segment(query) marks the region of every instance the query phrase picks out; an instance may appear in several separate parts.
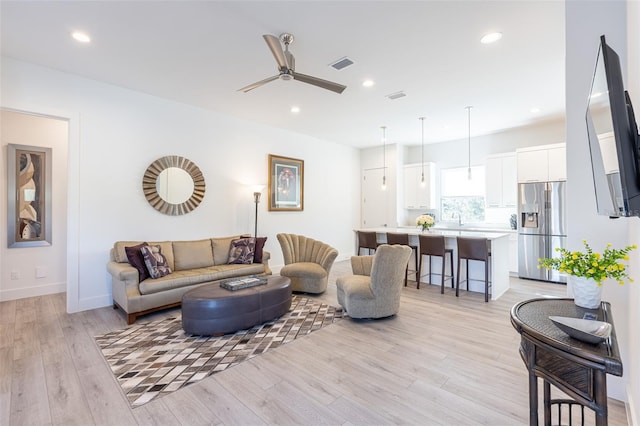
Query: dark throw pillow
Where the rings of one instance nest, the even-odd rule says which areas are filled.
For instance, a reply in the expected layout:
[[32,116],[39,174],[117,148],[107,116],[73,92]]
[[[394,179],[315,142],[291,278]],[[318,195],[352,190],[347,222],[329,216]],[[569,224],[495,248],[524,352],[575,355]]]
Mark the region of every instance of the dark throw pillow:
[[254,254],[253,263],[262,263],[263,259],[263,249],[267,239],[267,237],[259,237],[255,238],[255,250]]
[[142,252],[141,253],[141,248],[148,245],[146,242],[138,245],[134,246],[125,247],[125,252],[128,260],[131,266],[135,267],[138,271],[139,277],[139,282],[141,282],[149,277]]
[[148,245],[141,248],[141,249],[147,269],[151,278],[156,279],[168,275],[172,272],[168,266],[166,258],[162,253],[160,245]]
[[228,264],[250,264],[253,262],[256,242],[255,238],[250,237],[248,238],[243,238],[232,240],[230,246]]

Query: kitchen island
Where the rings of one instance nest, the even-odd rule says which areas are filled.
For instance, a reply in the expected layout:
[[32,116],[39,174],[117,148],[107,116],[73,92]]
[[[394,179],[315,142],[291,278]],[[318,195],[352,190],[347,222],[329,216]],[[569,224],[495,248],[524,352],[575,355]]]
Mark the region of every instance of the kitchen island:
[[[434,229],[430,229],[429,234],[444,235],[446,247],[453,249],[454,265],[454,272],[457,272],[457,237],[485,238],[489,241],[491,253],[490,260],[490,286],[491,300],[496,300],[509,289],[509,232],[487,232]],[[410,244],[419,246],[419,235],[424,233],[418,228],[392,228],[380,227],[376,228],[358,229],[362,231],[376,232],[378,243],[386,242],[386,233],[404,233],[409,234]],[[484,267],[482,262],[470,261],[469,266],[471,279],[469,283],[469,291],[484,293]],[[441,269],[440,258],[435,257],[433,262],[434,274]],[[428,271],[428,264],[426,256],[422,276]],[[357,235],[354,231],[355,244],[357,253]],[[465,282],[460,283],[461,288],[466,288]],[[440,285],[439,280],[434,280],[434,285]],[[462,264],[463,277],[467,277]]]

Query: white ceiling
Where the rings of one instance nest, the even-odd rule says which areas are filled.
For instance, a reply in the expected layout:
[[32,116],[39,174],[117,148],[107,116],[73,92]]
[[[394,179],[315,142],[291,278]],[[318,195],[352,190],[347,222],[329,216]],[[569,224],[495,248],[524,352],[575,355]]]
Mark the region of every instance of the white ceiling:
[[[471,117],[471,135],[475,136],[564,116],[564,2],[558,1],[166,1],[0,1],[1,50],[4,55],[176,101],[356,147],[380,145],[382,124],[387,126],[388,143],[421,144],[420,116],[425,116],[425,143],[468,137],[466,105],[474,105]],[[296,59],[296,71],[347,85],[342,95],[296,81],[275,81],[245,94],[236,89],[278,73],[276,63],[261,34],[279,35],[287,31],[296,37],[290,48]],[[482,45],[479,37],[491,31],[503,32],[503,39],[493,45]],[[83,30],[92,36],[90,45],[82,45],[69,38],[72,30]],[[327,65],[347,55],[355,64],[339,72]],[[390,101],[384,96],[402,90],[408,97]],[[361,84],[368,77],[377,83],[369,89]],[[296,116],[289,111],[294,104],[302,110]],[[540,108],[540,114],[530,113],[532,107]]]

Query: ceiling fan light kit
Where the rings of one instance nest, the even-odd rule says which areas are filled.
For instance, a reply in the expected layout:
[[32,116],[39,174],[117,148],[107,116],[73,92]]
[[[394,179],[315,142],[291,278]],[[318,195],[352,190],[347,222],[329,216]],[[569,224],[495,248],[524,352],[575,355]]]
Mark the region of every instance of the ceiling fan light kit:
[[[316,77],[299,73],[295,71],[295,59],[293,55],[289,50],[289,46],[294,40],[294,35],[287,33],[282,33],[279,38],[269,34],[262,35],[274,57],[278,66],[279,74],[254,83],[244,87],[238,90],[245,93],[277,79],[286,80],[295,80],[312,85],[341,94],[346,88],[346,86]],[[281,46],[284,45],[284,50]]]

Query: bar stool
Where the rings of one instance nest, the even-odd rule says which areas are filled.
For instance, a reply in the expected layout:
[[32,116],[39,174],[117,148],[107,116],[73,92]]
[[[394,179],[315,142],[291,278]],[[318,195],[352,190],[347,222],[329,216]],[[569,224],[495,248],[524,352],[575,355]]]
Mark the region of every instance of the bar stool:
[[[454,277],[453,254],[453,250],[445,248],[445,238],[441,235],[419,235],[419,245],[420,261],[418,269],[418,280],[417,288],[420,289],[420,281],[422,268],[423,256],[429,256],[429,283],[431,283],[431,278],[432,272],[431,261],[433,256],[437,256],[442,258],[441,289],[441,294],[444,294],[444,284],[447,279],[451,279],[451,287],[454,288]],[[450,265],[451,275],[445,275],[446,256],[448,253],[450,257]]]
[[485,271],[485,302],[488,302],[489,288],[489,259],[490,253],[488,247],[488,240],[485,238],[475,238],[457,237],[458,259],[456,289],[456,298],[459,294],[460,274],[460,265],[463,258],[466,262],[466,270],[467,292],[469,289],[469,260],[484,261]]
[[364,248],[368,250],[368,254],[372,254],[371,252],[376,250],[379,245],[377,241],[376,232],[372,231],[357,231],[358,241],[358,250],[357,255],[360,255],[360,250]]
[[[392,245],[396,244],[409,246],[415,253],[415,265],[417,270],[418,262],[418,246],[410,244],[409,239],[409,234],[403,233],[391,233],[386,233],[387,244]],[[408,263],[407,268],[405,274],[405,281],[404,285],[407,286],[408,276]]]

